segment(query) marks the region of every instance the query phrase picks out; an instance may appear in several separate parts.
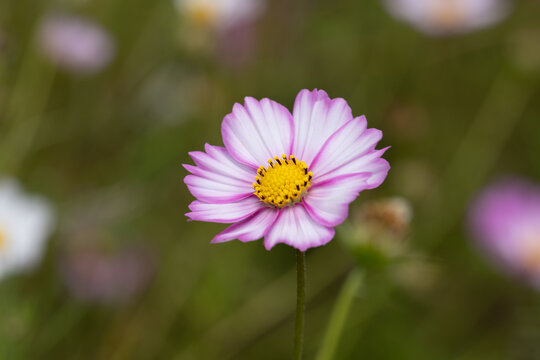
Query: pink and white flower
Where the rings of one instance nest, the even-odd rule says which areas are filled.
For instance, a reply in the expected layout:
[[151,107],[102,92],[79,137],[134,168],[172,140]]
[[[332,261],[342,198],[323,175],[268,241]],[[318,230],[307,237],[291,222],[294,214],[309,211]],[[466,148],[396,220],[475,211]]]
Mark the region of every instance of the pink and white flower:
[[240,24],[250,23],[260,16],[264,10],[266,5],[265,0],[173,0],[176,10],[189,21],[200,26],[212,28],[221,31]]
[[192,220],[233,224],[213,238],[212,243],[219,243],[237,239],[244,242],[257,240],[264,237],[265,247],[269,250],[278,243],[284,243],[303,251],[309,248],[323,245],[331,241],[335,233],[334,227],[342,223],[348,215],[348,206],[362,190],[377,188],[384,180],[390,167],[387,161],[381,158],[386,149],[376,150],[376,146],[382,137],[381,130],[367,128],[367,121],[364,116],[354,117],[346,101],[340,98],[330,99],[324,90],[302,90],[297,96],[292,114],[283,106],[269,99],[257,100],[247,96],[244,105],[235,104],[232,113],[225,117],[222,124],[222,135],[225,147],[206,144],[204,152],[189,153],[197,166],[183,165],[191,174],[184,179],[191,193],[197,198],[189,207],[191,212],[185,214]]
[[457,34],[464,33],[489,26],[501,20],[508,14],[509,6],[509,0],[385,0],[384,2],[390,13],[396,17],[409,23],[421,31],[429,35],[438,36]]
[[511,275],[524,279],[540,290],[540,185],[521,179],[502,179],[487,187],[477,198],[472,205],[469,217],[470,226],[472,234],[477,240],[481,250],[500,268]]

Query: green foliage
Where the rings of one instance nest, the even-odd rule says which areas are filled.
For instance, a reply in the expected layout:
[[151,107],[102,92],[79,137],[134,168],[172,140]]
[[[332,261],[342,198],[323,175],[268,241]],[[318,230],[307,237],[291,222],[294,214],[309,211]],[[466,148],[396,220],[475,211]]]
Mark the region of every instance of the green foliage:
[[[434,266],[428,272],[409,267],[397,276],[392,263],[377,247],[354,248],[338,240],[307,253],[306,359],[315,358],[345,275],[358,266],[385,270],[369,272],[358,294],[351,300],[335,359],[534,359],[540,352],[540,303],[537,293],[494,272],[469,243],[463,219],[471,196],[493,176],[503,173],[520,173],[540,181],[540,111],[536,49],[515,51],[517,37],[523,30],[540,32],[540,7],[533,2],[520,2],[506,21],[493,28],[450,38],[429,38],[392,19],[377,1],[272,1],[256,28],[258,40],[253,60],[237,68],[221,62],[220,53],[187,45],[190,34],[168,0],[129,0],[59,1],[1,0],[0,9],[0,173],[18,177],[30,191],[48,196],[57,206],[59,222],[43,262],[35,272],[8,278],[0,282],[0,359],[282,359],[291,357],[294,315],[294,249],[281,245],[268,253],[260,242],[210,245],[209,240],[224,226],[186,221],[184,215],[192,198],[182,180],[187,173],[180,164],[190,162],[187,151],[202,150],[206,142],[221,146],[220,121],[244,96],[269,97],[291,108],[296,94],[302,88],[321,88],[348,101],[355,115],[366,114],[370,126],[384,130],[381,147],[392,146],[385,156],[393,167],[382,187],[362,194],[351,207],[356,208],[365,200],[399,195],[411,201],[415,214],[407,247]],[[157,270],[150,285],[124,304],[101,304],[76,300],[63,283],[61,266],[66,247],[81,233],[70,226],[81,214],[91,217],[94,242],[105,248],[143,243],[153,250]],[[53,8],[87,16],[104,25],[116,40],[117,54],[112,64],[100,74],[84,77],[71,75],[47,62],[36,48],[35,33],[41,17]],[[337,234],[348,236],[343,226]]]

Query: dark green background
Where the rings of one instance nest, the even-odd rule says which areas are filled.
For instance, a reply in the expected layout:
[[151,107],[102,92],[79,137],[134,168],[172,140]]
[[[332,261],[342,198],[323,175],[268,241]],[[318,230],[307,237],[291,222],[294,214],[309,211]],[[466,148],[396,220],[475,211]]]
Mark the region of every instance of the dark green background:
[[[225,226],[185,221],[184,214],[192,198],[181,179],[187,174],[180,164],[189,162],[188,151],[202,150],[205,142],[221,146],[220,121],[244,96],[269,97],[291,108],[298,90],[317,87],[348,101],[355,115],[366,114],[370,126],[385,132],[380,147],[392,146],[385,156],[393,167],[382,187],[362,194],[351,206],[356,209],[365,200],[396,196],[407,197],[415,210],[408,247],[429,264],[431,274],[427,286],[414,286],[424,280],[420,274],[405,283],[396,280],[396,264],[369,273],[361,292],[353,303],[335,359],[538,359],[540,352],[540,304],[537,293],[493,271],[470,243],[463,223],[467,206],[475,192],[498,174],[516,173],[540,180],[540,109],[538,80],[540,73],[540,4],[536,1],[519,1],[506,21],[492,28],[453,38],[430,38],[391,18],[378,1],[272,1],[256,26],[258,40],[253,61],[236,69],[223,65],[213,53],[185,46],[189,35],[169,0],[96,0],[75,6],[66,1],[4,0],[0,3],[0,27],[8,38],[0,53],[0,172],[19,178],[31,192],[47,195],[56,205],[59,222],[42,265],[35,274],[9,277],[0,284],[0,357],[10,359],[286,359],[291,357],[295,298],[294,249],[281,245],[267,253],[261,242],[209,245],[209,240]],[[136,242],[151,246],[157,259],[157,272],[149,288],[125,304],[111,306],[79,302],[69,294],[59,277],[59,264],[71,235],[66,229],[78,210],[94,203],[100,212],[128,200],[129,206],[96,225],[96,241],[114,249]],[[53,8],[91,17],[106,27],[116,40],[118,54],[111,66],[97,76],[77,77],[53,69],[40,55],[32,41],[41,16]],[[338,237],[327,246],[308,251],[306,359],[314,359],[343,279],[357,263]]]

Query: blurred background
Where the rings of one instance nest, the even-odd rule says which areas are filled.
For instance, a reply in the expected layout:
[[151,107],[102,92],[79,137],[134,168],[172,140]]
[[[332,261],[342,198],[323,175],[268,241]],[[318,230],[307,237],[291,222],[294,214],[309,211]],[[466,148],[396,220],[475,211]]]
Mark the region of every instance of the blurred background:
[[[202,150],[206,142],[221,146],[220,122],[244,96],[269,97],[291,109],[296,95],[301,89],[325,89],[331,97],[345,97],[356,116],[366,114],[370,126],[385,132],[379,147],[392,146],[385,156],[393,167],[381,188],[364,192],[351,206],[350,217],[327,246],[309,250],[305,359],[540,359],[540,296],[532,287],[494,267],[478,249],[467,228],[467,211],[474,196],[491,180],[503,174],[517,174],[535,181],[540,180],[540,2],[532,0],[510,2],[439,0],[354,1],[156,0],[1,0],[0,5],[0,175],[18,188],[18,197],[40,198],[45,226],[30,226],[28,213],[0,199],[0,244],[9,241],[7,213],[20,220],[17,226],[31,228],[41,250],[21,271],[0,272],[0,358],[7,359],[282,359],[291,358],[295,299],[295,252],[283,244],[267,252],[261,242],[210,245],[209,240],[226,226],[186,221],[187,206],[193,199],[183,182],[189,151]],[[11,257],[7,249],[0,261]]]

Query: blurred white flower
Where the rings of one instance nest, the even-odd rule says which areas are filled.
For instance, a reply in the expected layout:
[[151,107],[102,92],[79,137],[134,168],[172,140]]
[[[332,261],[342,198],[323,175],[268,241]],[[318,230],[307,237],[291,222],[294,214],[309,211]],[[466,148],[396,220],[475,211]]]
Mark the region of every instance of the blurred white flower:
[[397,18],[406,21],[421,31],[429,35],[440,36],[464,33],[488,26],[501,20],[508,14],[509,6],[508,0],[385,0],[384,2],[390,12]]
[[41,198],[25,195],[14,180],[0,180],[0,278],[13,273],[32,269],[41,259],[45,248],[46,241],[52,229],[53,217],[53,212],[48,202]]
[[52,62],[70,72],[81,74],[92,74],[101,70],[109,64],[115,55],[115,47],[114,42],[106,31],[97,24],[87,19],[74,16],[57,14],[53,14],[45,17],[40,25],[38,37],[42,51]]
[[265,7],[265,2],[262,0],[174,0],[175,7],[179,13],[190,21],[201,26],[215,28],[219,30],[224,30],[232,26],[244,23],[248,23],[254,20],[261,14]]

